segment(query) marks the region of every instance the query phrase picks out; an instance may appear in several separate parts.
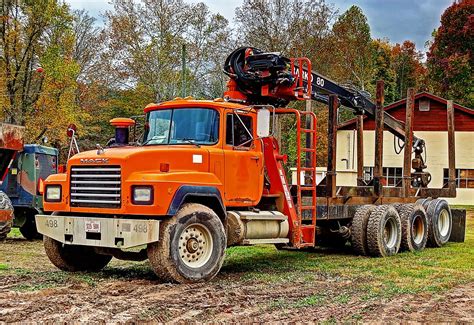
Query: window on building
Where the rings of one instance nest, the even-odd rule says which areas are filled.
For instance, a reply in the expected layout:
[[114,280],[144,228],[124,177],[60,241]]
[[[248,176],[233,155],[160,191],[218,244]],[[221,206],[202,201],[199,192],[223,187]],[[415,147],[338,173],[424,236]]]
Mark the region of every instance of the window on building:
[[[403,177],[403,168],[399,167],[383,167],[383,176],[385,179],[385,186],[394,187],[401,186]],[[363,176],[366,183],[368,183],[373,179],[374,171],[374,167],[364,167],[364,172]]]
[[244,115],[236,114],[228,114],[226,118],[227,119],[226,136],[226,144],[231,145],[235,147],[239,146],[242,147],[251,147],[253,138],[252,117]]
[[419,111],[430,111],[430,100],[428,99],[421,99],[419,102]]
[[[457,188],[474,188],[474,169],[456,169],[456,174],[455,179]],[[449,174],[449,170],[448,168],[444,168],[443,173],[443,181],[444,187],[448,187]]]

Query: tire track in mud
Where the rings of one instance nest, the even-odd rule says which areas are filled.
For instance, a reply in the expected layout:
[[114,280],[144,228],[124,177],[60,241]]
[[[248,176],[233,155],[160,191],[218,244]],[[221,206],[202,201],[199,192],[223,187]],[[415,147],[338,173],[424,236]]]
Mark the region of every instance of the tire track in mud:
[[[54,321],[75,322],[79,321],[110,322],[155,321],[163,322],[210,321],[268,322],[279,321],[287,322],[302,321],[313,321],[333,319],[351,321],[355,315],[368,322],[389,322],[412,321],[432,322],[459,321],[469,322],[474,320],[474,283],[456,287],[443,294],[403,295],[390,300],[361,301],[356,295],[352,295],[348,302],[342,303],[333,300],[323,301],[310,306],[296,306],[295,303],[308,296],[319,295],[331,297],[350,289],[351,283],[336,283],[314,282],[309,285],[305,283],[288,283],[275,286],[256,282],[244,283],[231,281],[185,285],[164,284],[151,281],[138,280],[124,281],[120,280],[98,284],[95,288],[85,284],[39,290],[35,292],[23,292],[5,291],[0,298],[0,321],[12,322],[27,321]],[[270,303],[282,300],[281,304],[274,306]]]
[[51,321],[99,321],[122,322],[140,320],[172,321],[203,320],[215,319],[220,320],[234,320],[259,317],[264,311],[269,309],[269,305],[273,300],[282,299],[290,301],[297,300],[320,291],[329,289],[327,284],[321,281],[317,286],[314,282],[310,287],[304,283],[297,284],[293,283],[273,286],[264,283],[252,282],[244,284],[238,281],[228,281],[183,285],[163,284],[152,281],[134,280],[130,281],[115,281],[104,283],[99,283],[95,288],[87,285],[74,285],[31,292],[23,292],[5,291],[0,297],[0,320],[9,322],[34,320]]

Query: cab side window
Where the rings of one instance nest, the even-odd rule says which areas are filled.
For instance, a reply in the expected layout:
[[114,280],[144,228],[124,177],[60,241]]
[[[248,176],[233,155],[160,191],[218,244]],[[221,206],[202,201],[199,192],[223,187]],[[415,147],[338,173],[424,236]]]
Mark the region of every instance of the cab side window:
[[253,138],[253,128],[252,117],[250,116],[234,114],[227,114],[226,119],[226,126],[227,124],[226,133],[226,144],[231,145],[235,147],[239,146],[248,148],[251,147]]

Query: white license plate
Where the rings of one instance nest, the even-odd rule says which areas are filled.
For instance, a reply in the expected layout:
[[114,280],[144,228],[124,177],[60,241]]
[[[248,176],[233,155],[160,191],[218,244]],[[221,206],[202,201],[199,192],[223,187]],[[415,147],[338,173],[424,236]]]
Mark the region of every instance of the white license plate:
[[100,233],[101,231],[101,226],[100,221],[89,220],[85,220],[85,232],[94,233]]

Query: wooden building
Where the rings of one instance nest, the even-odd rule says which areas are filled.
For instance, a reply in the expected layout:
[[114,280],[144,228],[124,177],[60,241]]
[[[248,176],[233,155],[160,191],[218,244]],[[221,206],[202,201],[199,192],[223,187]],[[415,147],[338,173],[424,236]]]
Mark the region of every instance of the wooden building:
[[[446,99],[422,91],[415,96],[415,111],[413,123],[415,135],[426,141],[426,162],[428,166],[427,170],[433,176],[429,187],[441,187],[447,185],[448,172],[447,107]],[[474,205],[474,110],[455,103],[454,108],[457,198],[447,199],[452,204]],[[356,185],[357,181],[356,122],[354,119],[339,125],[337,137],[337,185]],[[384,154],[383,158],[384,174],[387,186],[400,186],[403,174],[403,151],[401,147],[404,143],[398,140],[390,132],[384,131]],[[364,118],[364,179],[370,180],[373,174],[375,139],[374,129],[375,125],[374,121]],[[386,106],[385,110],[399,120],[405,121],[406,98]]]

